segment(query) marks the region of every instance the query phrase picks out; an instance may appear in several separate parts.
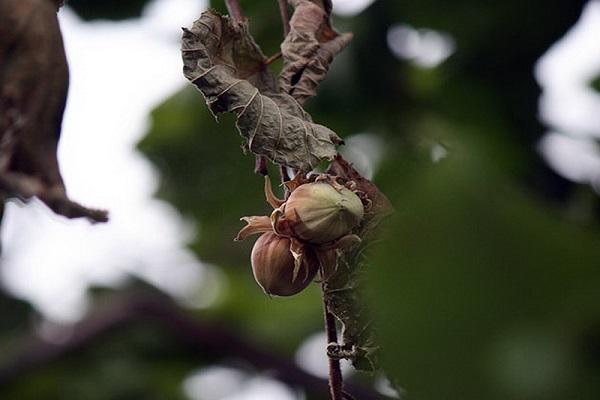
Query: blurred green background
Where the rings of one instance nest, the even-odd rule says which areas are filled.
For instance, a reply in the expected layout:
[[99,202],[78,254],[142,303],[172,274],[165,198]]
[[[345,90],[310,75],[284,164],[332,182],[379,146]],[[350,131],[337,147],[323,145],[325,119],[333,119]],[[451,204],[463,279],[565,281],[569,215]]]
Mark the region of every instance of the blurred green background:
[[[350,47],[336,60],[317,97],[306,104],[314,119],[345,137],[366,132],[385,148],[374,180],[391,199],[397,212],[386,224],[381,241],[370,250],[367,299],[372,307],[383,350],[383,364],[404,398],[414,400],[469,399],[504,400],[599,399],[600,393],[600,242],[598,198],[591,188],[566,181],[550,170],[534,149],[545,128],[537,118],[540,90],[533,77],[534,63],[577,21],[585,1],[507,1],[441,0],[404,1],[378,0],[357,16],[335,19],[336,28],[356,35]],[[254,157],[242,155],[232,118],[224,116],[217,125],[196,90],[189,86],[153,111],[151,128],[139,147],[162,173],[158,196],[172,203],[184,215],[198,222],[199,236],[191,247],[201,260],[217,266],[227,278],[228,289],[210,309],[197,312],[199,318],[217,323],[257,344],[290,359],[304,338],[322,329],[322,312],[317,284],[293,298],[270,300],[257,289],[248,264],[251,241],[233,245],[231,239],[240,227],[239,216],[268,212],[262,197],[262,179],[253,173]],[[74,351],[11,377],[0,385],[1,399],[184,399],[181,382],[192,370],[231,359],[231,355],[195,353],[169,330],[143,318],[135,323],[111,329],[78,346]],[[436,68],[423,68],[394,56],[387,44],[388,29],[398,23],[444,31],[453,37],[457,47],[451,56]],[[1,299],[0,362],[9,360],[29,345],[24,339],[37,320],[29,306],[4,295]],[[277,52],[282,32],[275,0],[243,0],[242,7],[251,21],[251,30],[267,55]],[[146,1],[71,0],[68,4],[86,19],[121,19],[138,17]],[[99,304],[119,294],[109,290],[94,293]],[[355,373],[354,379],[370,386],[375,377]],[[442,148],[445,158],[432,162],[432,148]],[[149,290],[138,282],[118,291]],[[224,12],[223,2],[213,0],[210,5]],[[320,399],[315,393],[305,398]]]

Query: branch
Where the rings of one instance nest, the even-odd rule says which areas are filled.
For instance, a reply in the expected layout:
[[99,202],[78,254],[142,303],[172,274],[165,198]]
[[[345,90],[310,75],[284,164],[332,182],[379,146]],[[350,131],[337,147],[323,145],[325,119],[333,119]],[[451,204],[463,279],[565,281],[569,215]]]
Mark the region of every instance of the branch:
[[[190,353],[197,354],[199,358],[209,355],[225,358],[242,358],[258,369],[275,371],[274,377],[291,386],[300,386],[315,396],[323,396],[327,391],[327,381],[305,372],[288,359],[263,349],[238,335],[212,322],[204,321],[192,317],[180,309],[171,299],[161,295],[137,294],[136,295],[120,296],[91,312],[89,316],[73,327],[64,327],[64,336],[69,339],[59,344],[52,344],[42,340],[32,333],[19,347],[17,352],[0,364],[0,388],[31,372],[86,348],[102,336],[111,335],[134,324],[152,322],[161,326],[172,335],[179,338],[182,343],[190,348]],[[359,385],[348,385],[350,390],[361,400],[386,399],[374,391]]]
[[235,21],[242,21],[244,17],[239,3],[239,0],[225,0],[225,3],[229,14],[233,19]]
[[287,36],[290,31],[289,15],[289,11],[288,7],[287,0],[278,0],[280,12],[283,28],[283,34],[284,38]]
[[[341,368],[339,359],[328,356],[329,368],[329,387],[331,400],[343,400],[343,377],[341,373]],[[324,317],[327,339],[327,345],[333,344],[337,345],[338,342],[335,317],[329,312],[325,292],[325,288],[323,288],[322,296],[323,296]]]

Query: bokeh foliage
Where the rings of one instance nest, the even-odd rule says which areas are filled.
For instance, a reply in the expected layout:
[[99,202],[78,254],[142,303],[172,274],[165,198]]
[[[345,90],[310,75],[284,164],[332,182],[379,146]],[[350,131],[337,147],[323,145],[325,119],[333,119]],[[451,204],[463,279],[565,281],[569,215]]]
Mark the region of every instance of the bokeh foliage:
[[424,166],[409,179],[397,197],[399,211],[390,223],[378,249],[373,253],[370,290],[384,348],[385,364],[411,399],[462,398],[509,399],[592,399],[597,397],[600,387],[598,354],[590,354],[590,335],[597,335],[600,300],[598,269],[600,233],[568,224],[549,209],[505,179],[482,147],[464,146],[440,164]]
[[[589,206],[591,202],[577,203],[578,193],[587,189],[566,182],[546,168],[532,146],[545,130],[537,119],[539,90],[532,75],[535,61],[575,23],[584,1],[404,1],[378,0],[360,15],[336,20],[338,30],[355,32],[354,42],[335,62],[317,97],[306,104],[315,121],[331,128],[343,137],[367,131],[385,142],[384,158],[375,179],[397,208],[378,246],[372,249],[368,293],[384,348],[384,366],[408,399],[596,399],[600,393],[600,241],[596,196],[591,203],[592,212],[581,210],[586,219],[570,220],[574,208]],[[152,128],[139,147],[155,164],[162,176],[158,196],[170,202],[198,226],[198,235],[191,247],[199,258],[218,267],[225,278],[224,292],[214,307],[201,313],[204,318],[217,320],[290,358],[304,337],[321,329],[321,307],[316,284],[295,298],[270,300],[262,294],[252,279],[249,263],[251,241],[233,244],[232,238],[240,227],[239,216],[266,213],[269,209],[263,199],[261,178],[253,174],[253,156],[242,154],[232,118],[224,116],[217,125],[199,94],[191,86],[165,102],[152,114]],[[95,348],[46,367],[0,391],[0,397],[19,399],[89,398],[96,399],[181,398],[180,381],[199,361],[188,358],[175,342],[146,326],[98,342]],[[387,29],[397,23],[442,30],[456,39],[456,52],[438,68],[426,70],[395,58],[387,47]],[[275,0],[243,0],[242,5],[251,22],[251,30],[267,55],[277,52],[282,32]],[[143,1],[116,2],[72,0],[71,5],[86,18],[124,18],[140,14]],[[7,300],[0,303],[9,324],[0,325],[2,346],[14,343],[27,319],[24,305]],[[442,146],[449,154],[438,163],[431,162],[431,147]],[[211,2],[216,9],[225,11],[221,1]]]

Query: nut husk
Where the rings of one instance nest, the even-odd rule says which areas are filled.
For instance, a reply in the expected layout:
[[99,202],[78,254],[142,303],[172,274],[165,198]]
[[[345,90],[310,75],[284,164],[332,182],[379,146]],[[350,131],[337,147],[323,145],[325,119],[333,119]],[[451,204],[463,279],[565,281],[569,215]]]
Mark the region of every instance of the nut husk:
[[252,270],[256,281],[261,287],[266,294],[278,296],[290,296],[298,293],[308,286],[312,281],[318,270],[318,262],[311,250],[305,253],[296,276],[294,276],[295,262],[294,258],[290,250],[290,239],[280,236],[272,232],[267,232],[260,236],[254,245],[251,255]]
[[355,193],[344,187],[335,187],[328,183],[319,182],[304,184],[296,188],[291,194],[284,206],[282,222],[285,221],[291,230],[294,236],[309,243],[318,244],[327,243],[345,236],[354,228],[359,225],[364,215],[363,203]]

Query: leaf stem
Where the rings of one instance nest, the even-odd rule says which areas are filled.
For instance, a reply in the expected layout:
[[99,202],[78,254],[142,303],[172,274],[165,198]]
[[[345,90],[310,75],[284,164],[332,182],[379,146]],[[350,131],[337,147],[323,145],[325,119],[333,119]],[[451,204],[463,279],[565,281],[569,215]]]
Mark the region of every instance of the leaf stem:
[[236,21],[242,21],[244,17],[239,3],[239,0],[225,0],[225,2],[229,15]]
[[267,164],[267,160],[265,156],[260,155],[256,155],[255,160],[255,167],[254,172],[263,176],[267,176],[268,174]]
[[[343,383],[343,378],[341,373],[340,360],[329,357],[329,385],[331,400],[344,400]],[[322,289],[324,312],[324,318],[328,345],[333,343],[337,344],[338,343],[335,317],[329,312],[325,292],[324,282],[322,285]]]
[[283,33],[284,39],[288,34],[290,30],[289,15],[288,5],[287,0],[278,0],[280,12],[283,28]]
[[290,192],[288,188],[285,184],[286,182],[290,181],[290,178],[288,172],[287,167],[283,165],[280,165],[280,172],[281,182],[284,189],[284,196],[286,200],[290,196]]
[[[238,0],[224,0],[229,14],[233,19],[235,21],[242,21],[244,17],[241,7]],[[266,157],[258,154],[255,158],[255,167],[254,172],[263,176],[267,176],[268,174]]]
[[282,57],[282,53],[281,52],[277,52],[277,53],[271,56],[264,61],[265,66],[266,65],[270,65],[271,64],[278,59]]

